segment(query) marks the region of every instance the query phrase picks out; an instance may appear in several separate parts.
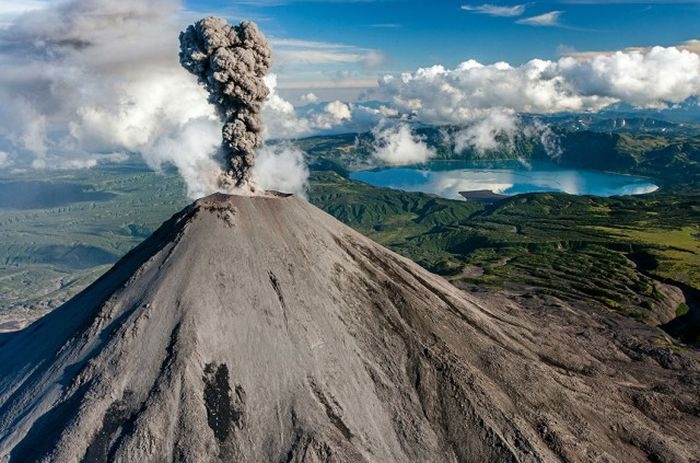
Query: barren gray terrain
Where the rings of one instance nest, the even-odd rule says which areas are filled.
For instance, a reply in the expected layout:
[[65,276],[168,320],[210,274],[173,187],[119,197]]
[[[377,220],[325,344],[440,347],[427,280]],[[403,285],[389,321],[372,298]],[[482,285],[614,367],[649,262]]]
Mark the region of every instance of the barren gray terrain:
[[0,334],[0,462],[149,461],[374,462],[619,461],[697,462],[700,454],[700,370],[696,353],[651,344],[655,329],[621,317],[569,305],[555,299],[524,299],[515,294],[471,295],[366,238],[297,197],[246,197],[213,195],[181,211],[80,295],[20,332]]

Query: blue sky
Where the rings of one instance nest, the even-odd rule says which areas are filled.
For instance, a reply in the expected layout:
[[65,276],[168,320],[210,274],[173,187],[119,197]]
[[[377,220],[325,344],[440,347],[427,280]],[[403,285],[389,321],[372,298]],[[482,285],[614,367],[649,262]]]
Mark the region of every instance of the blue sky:
[[[185,7],[199,14],[221,14],[233,21],[248,18],[256,21],[271,39],[281,41],[276,48],[281,51],[289,48],[282,39],[296,39],[296,50],[309,48],[355,55],[372,54],[371,59],[356,62],[348,61],[333,62],[333,56],[324,55],[328,60],[278,60],[277,69],[283,87],[297,81],[324,80],[331,79],[353,81],[369,80],[380,74],[407,71],[436,64],[452,67],[468,59],[474,59],[483,63],[505,61],[517,65],[534,58],[554,59],[569,51],[615,50],[627,47],[671,46],[700,37],[700,1],[671,2],[578,0],[538,2],[473,2],[444,0],[291,1],[280,0],[236,2],[216,0],[186,0]],[[301,41],[316,42],[307,45]]]
[[[179,35],[186,26],[207,15],[222,15],[235,24],[244,18],[256,21],[272,43],[274,63],[266,82],[272,93],[262,106],[267,138],[277,139],[340,131],[379,130],[393,144],[420,147],[407,126],[408,122],[466,127],[456,143],[488,149],[501,134],[512,135],[524,127],[519,115],[601,111],[617,107],[657,110],[696,107],[700,97],[700,2],[646,2],[579,0],[494,3],[439,0],[296,1],[292,0],[0,0],[0,169],[70,167],[89,167],[139,151],[154,169],[169,161],[180,169],[194,193],[208,189],[206,174],[221,136],[221,124],[198,82],[178,63]],[[542,127],[527,127],[530,132],[545,136]]]

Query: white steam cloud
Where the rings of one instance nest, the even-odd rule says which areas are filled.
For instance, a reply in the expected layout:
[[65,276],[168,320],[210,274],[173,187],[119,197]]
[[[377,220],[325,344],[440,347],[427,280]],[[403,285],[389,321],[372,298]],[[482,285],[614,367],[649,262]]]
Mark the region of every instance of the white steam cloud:
[[372,133],[375,139],[373,156],[385,164],[397,166],[424,163],[436,156],[436,152],[431,148],[419,137],[412,132],[408,124],[402,123],[392,126],[387,126],[382,123],[373,129]]
[[308,185],[309,171],[303,154],[298,148],[284,143],[272,145],[265,145],[258,151],[255,164],[252,170],[252,177],[256,184],[267,190],[277,190],[287,193],[291,193],[304,196]]
[[[107,0],[71,0],[53,4],[46,3],[16,17],[0,31],[0,102],[0,137],[1,167],[68,168],[92,167],[103,161],[112,161],[126,157],[124,153],[140,153],[150,167],[159,169],[166,164],[175,165],[186,181],[188,197],[196,198],[218,190],[217,179],[221,171],[216,153],[221,141],[221,126],[213,106],[208,103],[206,90],[198,85],[195,78],[180,67],[178,60],[178,36],[183,27],[180,16],[181,4],[179,0],[125,0],[118,2]],[[272,127],[285,111],[295,112],[286,101],[274,96],[265,104],[272,107]],[[329,126],[343,117],[342,108],[333,107],[321,122]],[[274,185],[275,174],[266,177],[258,167],[255,177],[267,179],[267,186],[283,190],[285,185]],[[299,133],[299,123],[292,117],[292,126],[280,132]],[[313,117],[303,131],[310,133],[318,123]],[[278,155],[272,159],[286,162],[286,157]],[[273,169],[268,159],[263,165]]]
[[4,71],[0,75],[0,120],[0,149],[9,153],[10,161],[38,168],[90,167],[105,159],[112,160],[116,152],[140,152],[149,165],[157,167],[166,162],[176,165],[188,182],[188,195],[195,197],[208,191],[208,169],[197,170],[194,166],[205,162],[215,151],[204,153],[217,122],[213,107],[208,104],[206,92],[197,86],[195,79],[179,68],[177,56],[177,38],[181,28],[178,20],[179,2],[168,0],[148,1],[72,0],[29,11],[19,16],[0,32],[0,62]]
[[160,170],[164,164],[170,163],[176,166],[186,183],[189,197],[196,198],[205,196],[215,191],[220,187],[218,179],[221,172],[221,165],[211,157],[221,144],[221,130],[220,123],[207,119],[197,119],[189,122],[178,132],[166,137],[159,137],[150,145],[146,146],[143,150],[148,165],[156,171]]

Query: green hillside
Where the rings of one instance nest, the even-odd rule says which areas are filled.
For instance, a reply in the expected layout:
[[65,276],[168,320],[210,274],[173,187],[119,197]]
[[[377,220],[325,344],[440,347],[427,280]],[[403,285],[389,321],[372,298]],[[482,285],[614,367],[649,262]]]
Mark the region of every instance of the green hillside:
[[[456,285],[469,291],[508,290],[524,295],[542,292],[591,308],[623,314],[654,325],[668,322],[666,330],[686,341],[698,343],[700,276],[700,176],[697,172],[699,140],[685,135],[669,137],[615,133],[598,135],[580,132],[569,135],[563,160],[608,170],[646,172],[664,187],[656,193],[642,196],[603,198],[550,193],[518,195],[489,206],[474,202],[449,200],[425,194],[378,188],[348,179],[346,172],[368,162],[367,135],[345,135],[309,138],[298,142],[308,153],[313,172],[310,181],[309,200],[347,224],[432,271],[446,276]],[[0,181],[0,323],[34,318],[66,300],[106,270],[117,259],[151,233],[164,220],[188,203],[181,180],[172,172],[155,174],[138,162],[93,170],[11,174]],[[667,283],[683,291],[668,289]],[[608,149],[615,155],[602,156]],[[21,191],[21,203],[14,197]]]
[[[640,197],[598,198],[549,193],[520,195],[489,207],[470,202],[452,201],[428,195],[376,188],[344,178],[334,172],[315,172],[309,197],[313,203],[377,241],[408,257],[434,272],[450,277],[453,283],[468,290],[490,287],[544,291],[564,299],[615,311],[645,321],[668,319],[669,303],[658,287],[658,281],[683,286],[687,297],[696,298],[700,291],[700,194],[679,199],[669,194],[657,194]],[[696,342],[697,331],[690,331],[685,338]]]

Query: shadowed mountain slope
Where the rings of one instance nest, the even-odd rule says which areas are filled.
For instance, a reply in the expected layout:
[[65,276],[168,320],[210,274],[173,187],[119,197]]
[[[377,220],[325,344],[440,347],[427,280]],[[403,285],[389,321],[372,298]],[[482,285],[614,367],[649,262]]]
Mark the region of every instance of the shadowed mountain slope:
[[504,295],[476,298],[373,242],[295,196],[247,197],[212,195],[181,211],[79,296],[19,333],[0,335],[0,461],[124,461],[252,461],[297,462],[422,461],[426,462],[551,461],[636,461],[693,462],[700,453],[700,373],[696,355],[654,346],[648,340],[659,334],[651,328],[616,316],[604,317],[551,300],[517,304]]

